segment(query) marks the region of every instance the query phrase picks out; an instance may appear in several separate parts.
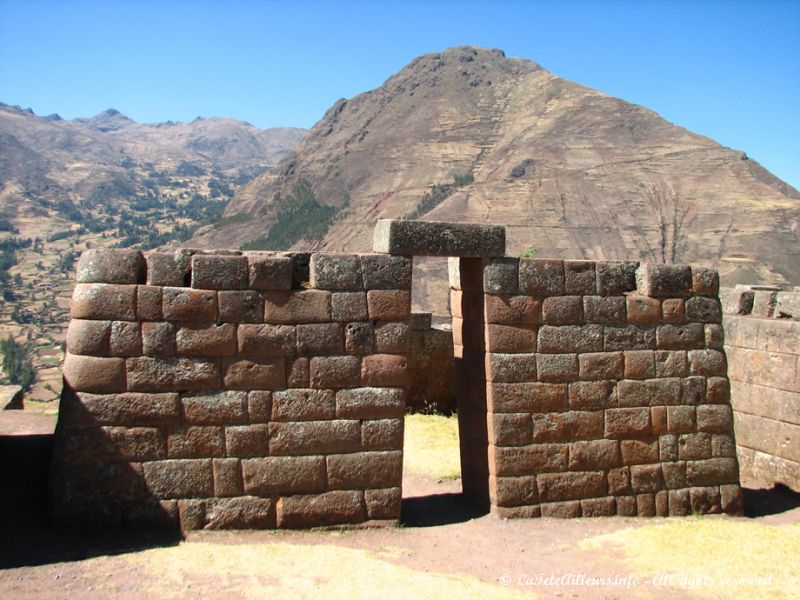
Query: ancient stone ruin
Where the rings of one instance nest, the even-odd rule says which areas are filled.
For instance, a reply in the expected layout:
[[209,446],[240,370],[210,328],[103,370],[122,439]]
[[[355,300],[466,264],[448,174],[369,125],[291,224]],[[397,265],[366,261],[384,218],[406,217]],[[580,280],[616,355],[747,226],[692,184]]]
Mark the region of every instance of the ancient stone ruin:
[[209,528],[288,528],[399,522],[402,493],[403,426],[410,333],[412,256],[449,256],[463,492],[501,517],[633,515],[649,516],[741,511],[741,500],[716,272],[687,266],[608,262],[516,259],[505,256],[505,230],[498,226],[381,220],[376,229],[375,254],[191,252],[86,251],[79,261],[64,368],[65,384],[55,442],[51,484],[54,516],[58,522],[99,526]]
[[778,482],[800,493],[800,289],[793,292],[763,286],[743,287],[722,290],[725,334],[725,351],[728,356],[738,455],[742,477],[760,486],[768,488]]

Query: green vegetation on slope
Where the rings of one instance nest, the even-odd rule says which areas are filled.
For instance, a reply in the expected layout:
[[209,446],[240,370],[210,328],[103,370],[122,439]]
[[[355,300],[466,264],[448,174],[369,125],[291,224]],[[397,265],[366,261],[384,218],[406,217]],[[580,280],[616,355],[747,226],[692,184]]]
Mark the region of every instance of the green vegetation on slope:
[[430,191],[425,193],[416,208],[411,212],[403,216],[403,219],[411,220],[419,218],[440,204],[449,197],[459,188],[471,184],[474,180],[473,175],[469,173],[462,175],[456,173],[453,174],[454,180],[452,184],[436,184],[432,185]]
[[10,334],[6,340],[0,340],[0,355],[2,355],[2,363],[4,372],[9,383],[22,386],[25,391],[29,389],[35,378],[35,372],[31,361],[24,347],[17,344]]

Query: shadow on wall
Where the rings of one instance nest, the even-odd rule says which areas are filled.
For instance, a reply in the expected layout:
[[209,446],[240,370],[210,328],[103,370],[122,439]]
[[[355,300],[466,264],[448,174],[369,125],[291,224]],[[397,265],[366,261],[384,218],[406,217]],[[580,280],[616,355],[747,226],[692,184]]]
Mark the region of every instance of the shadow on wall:
[[747,517],[754,518],[783,513],[800,508],[800,493],[795,492],[784,486],[779,484],[767,489],[751,489],[742,487],[744,506],[744,512]]
[[[98,501],[98,505],[76,505],[67,508],[77,511],[91,510],[94,528],[63,529],[52,526],[48,517],[48,487],[54,435],[0,435],[0,469],[3,474],[3,488],[0,494],[0,541],[0,569],[79,560],[103,555],[118,554],[159,546],[176,545],[182,538],[176,528],[153,531],[124,531],[120,511],[114,504],[103,500],[105,491],[97,478],[92,480],[91,489]],[[132,469],[126,466],[130,473],[125,479],[131,490],[140,493],[142,506],[148,506],[149,518],[165,522],[167,517],[155,508],[152,500],[148,501],[143,482]],[[86,462],[90,452],[112,447],[110,440],[97,438],[93,447],[82,450],[84,462],[72,468],[85,471],[104,467]],[[62,402],[62,406],[76,418],[77,403]],[[87,482],[78,478],[70,486],[84,486],[83,493]],[[120,485],[108,477],[108,485]],[[79,459],[73,453],[72,460]]]

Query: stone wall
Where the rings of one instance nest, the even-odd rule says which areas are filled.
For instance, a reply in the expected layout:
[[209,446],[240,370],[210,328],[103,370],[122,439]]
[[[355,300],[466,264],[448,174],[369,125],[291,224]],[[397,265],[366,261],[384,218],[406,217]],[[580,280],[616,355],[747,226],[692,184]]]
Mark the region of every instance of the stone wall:
[[729,358],[729,374],[738,454],[742,478],[758,486],[767,487],[780,483],[800,492],[800,293],[780,291],[776,288],[741,288],[726,289],[721,293],[724,303],[725,350]]
[[456,410],[456,389],[454,371],[453,342],[452,330],[448,327],[432,326],[432,313],[412,313],[410,324],[410,348],[408,356],[408,376],[407,409],[412,412],[451,414]]
[[411,259],[385,255],[358,255],[182,252],[142,254],[135,250],[86,251],[78,263],[64,367],[65,386],[55,441],[51,485],[54,516],[58,522],[98,526],[210,528],[285,528],[387,521],[395,524],[400,516],[403,422],[411,278]]
[[579,261],[463,258],[451,260],[451,296],[457,375],[460,384],[459,411],[464,489],[491,504],[491,511],[502,517],[633,515],[648,516],[741,511],[741,501],[721,321],[717,273],[691,267]]

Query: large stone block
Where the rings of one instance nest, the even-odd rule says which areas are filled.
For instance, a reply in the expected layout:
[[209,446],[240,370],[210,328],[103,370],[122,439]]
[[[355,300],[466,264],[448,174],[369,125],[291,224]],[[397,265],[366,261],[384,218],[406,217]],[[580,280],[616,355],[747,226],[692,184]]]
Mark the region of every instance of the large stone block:
[[[366,332],[374,332],[374,348],[376,353],[408,353],[410,341],[409,327],[406,322],[389,321],[387,322],[378,322],[374,328],[368,327],[362,328]],[[359,351],[354,351],[347,348],[348,352],[365,354],[370,352],[370,346],[367,342],[366,337],[366,333],[365,334],[364,344],[356,345]],[[351,326],[360,325],[356,323],[350,323],[345,327],[346,335],[349,335]],[[369,323],[365,323],[362,325],[369,325]],[[431,336],[426,339],[430,340]]]
[[66,352],[63,368],[64,378],[70,389],[81,392],[90,392],[105,393],[124,392],[126,388],[125,360],[121,358],[102,358],[90,356],[74,355]]
[[371,290],[367,292],[367,301],[369,318],[373,320],[389,320],[406,321],[410,318],[411,304],[411,295],[410,291],[404,290]]
[[483,275],[483,291],[489,293],[514,294],[518,292],[518,259],[507,257],[493,258],[487,260],[484,266]]
[[192,260],[192,288],[199,289],[228,290],[243,290],[248,288],[248,259],[244,256],[214,255],[193,255]]
[[405,387],[407,378],[407,361],[406,357],[402,355],[382,354],[375,354],[364,357],[361,362],[361,383],[366,386],[383,387]]
[[177,287],[188,286],[190,282],[191,262],[192,252],[180,250],[173,252],[151,252],[146,255],[147,269],[147,285],[152,286],[164,286]]
[[151,426],[177,424],[181,418],[180,406],[177,393],[151,394],[124,393],[110,394],[73,393],[68,389],[62,395],[59,415],[60,423],[66,428],[97,425],[116,425],[129,427],[140,426]]
[[485,356],[485,372],[487,381],[494,382],[505,382],[509,383],[520,382],[529,382],[536,381],[536,355],[532,353],[487,353]]
[[238,350],[240,354],[251,356],[291,356],[295,354],[297,344],[296,337],[296,327],[288,325],[252,324],[243,324],[238,327],[237,334],[238,338]]
[[359,451],[361,440],[359,422],[355,420],[326,420],[324,421],[276,422],[270,423],[269,453],[274,456],[291,455],[295,456],[300,455],[331,454]]
[[563,384],[523,382],[519,383],[492,383],[487,386],[487,403],[491,412],[544,412],[564,410],[567,408],[567,386]]
[[279,256],[267,253],[247,253],[248,267],[249,287],[255,290],[288,290],[292,288],[293,260],[288,256]]
[[405,390],[398,388],[366,387],[352,389],[340,390],[336,392],[335,405],[335,411],[337,418],[352,419],[373,419],[396,418],[402,417],[405,406]]
[[273,392],[272,397],[272,421],[297,421],[333,419],[336,414],[336,405],[334,392],[330,390],[306,389],[291,389]]
[[360,256],[362,268],[362,276],[365,289],[411,289],[412,279],[412,260],[405,256],[388,256],[384,254],[364,254]]
[[596,264],[597,278],[597,286],[598,294],[602,296],[617,296],[636,290],[636,272],[639,266],[638,262],[622,261],[624,262],[599,262]]
[[211,291],[183,288],[165,287],[162,292],[162,310],[164,319],[171,321],[216,321],[218,314],[217,292]]
[[144,463],[142,469],[146,485],[156,497],[165,499],[174,498],[203,498],[213,496],[213,480],[212,461],[208,459],[168,460]]
[[344,339],[342,325],[334,322],[333,323],[302,324],[297,326],[296,330],[297,334],[297,349],[299,354],[308,356],[317,355],[324,355],[341,354],[344,350]]
[[235,355],[237,346],[236,341],[237,337],[235,325],[228,323],[210,323],[206,324],[198,323],[196,324],[189,324],[179,328],[176,334],[176,354],[186,356],[228,356]]
[[367,305],[366,292],[336,292],[331,295],[332,317],[333,321],[365,321],[369,318]]
[[[485,322],[491,324],[514,324],[529,325],[538,324],[541,319],[541,300],[527,296],[516,296],[493,294],[486,294],[484,298],[484,307]],[[471,313],[470,309],[465,312],[461,303],[451,302],[454,309],[453,316],[463,318],[463,312]],[[459,293],[462,303],[466,295]],[[480,297],[478,297],[476,304],[480,305]],[[468,296],[467,299],[475,298],[475,296]]]
[[489,257],[505,256],[505,228],[499,225],[397,220],[380,219],[375,228],[373,248],[374,252],[405,256]]
[[311,255],[310,264],[310,284],[314,289],[341,290],[358,290],[363,289],[362,272],[360,259],[358,255],[350,254],[338,254],[316,253]]
[[220,388],[220,369],[217,361],[205,359],[140,357],[128,358],[126,364],[128,387],[129,391],[148,391],[157,392],[202,390],[207,389],[214,390]]
[[692,274],[691,267],[687,265],[655,264],[641,264],[636,272],[637,292],[645,296],[656,297],[686,297],[692,294]]
[[526,476],[532,473],[559,472],[568,470],[568,444],[534,444],[526,446],[504,447],[489,445],[489,471],[491,475],[500,476]]
[[260,458],[246,459],[241,460],[244,489],[245,493],[250,495],[267,496],[282,494],[321,492],[325,487],[325,459],[321,456],[277,456]]
[[111,321],[86,320],[72,319],[69,324],[66,337],[66,347],[68,352],[75,355],[81,355],[104,356],[108,354],[109,350],[109,340],[111,325]]
[[361,435],[362,450],[402,450],[403,446],[403,418],[392,418],[388,419],[367,420],[362,422]]
[[310,359],[310,383],[312,388],[327,388],[334,389],[352,387],[356,387],[360,384],[361,370],[361,359],[356,356],[329,356],[327,357],[314,357]]
[[242,496],[215,500],[208,503],[205,517],[206,521],[205,529],[265,529],[275,527],[276,521],[274,502],[270,499],[251,496]]
[[237,323],[259,323],[263,322],[264,311],[263,304],[263,297],[259,292],[251,290],[246,290],[242,291],[222,291],[218,292],[218,300],[220,320],[224,322]]
[[400,487],[402,476],[402,451],[383,451],[381,452],[361,452],[329,455],[326,459],[328,485],[330,489],[351,489]]
[[130,285],[94,283],[78,283],[74,290],[70,307],[70,316],[74,319],[113,320],[136,321],[136,294],[138,285]]
[[356,524],[364,521],[366,517],[363,492],[357,491],[330,491],[316,495],[297,495],[279,498],[277,505],[277,527],[282,528],[304,528],[343,524]]
[[554,501],[575,500],[606,495],[606,476],[600,471],[577,471],[566,473],[543,473],[537,476],[537,482],[540,499],[545,502]]
[[268,451],[268,442],[269,432],[267,424],[252,424],[248,425],[231,426],[225,427],[225,444],[227,456],[240,458],[265,456]]
[[136,301],[136,316],[139,321],[159,321],[163,318],[162,309],[162,287],[143,285],[137,286]]
[[188,424],[209,424],[228,425],[247,422],[247,416],[246,393],[242,391],[226,391],[222,392],[186,395],[181,400],[185,419]]
[[265,313],[264,320],[268,323],[284,324],[313,323],[326,322],[331,320],[331,292],[323,290],[298,290],[294,291],[277,291],[265,293]]
[[599,325],[564,325],[560,326],[544,325],[539,329],[538,338],[538,352],[543,353],[582,353],[601,352],[603,348],[603,327]]
[[168,430],[167,438],[167,456],[172,459],[183,458],[198,458],[225,457],[225,440],[223,428],[219,426],[182,426]]
[[109,349],[112,356],[126,357],[142,355],[141,327],[139,323],[127,321],[114,321],[111,325],[109,344]]
[[274,390],[286,388],[286,370],[284,357],[251,357],[236,359],[223,359],[222,366],[222,375],[224,388],[234,390]]
[[137,250],[119,249],[88,249],[81,254],[76,267],[76,281],[82,283],[105,283],[126,284],[145,283],[145,262],[141,252]]
[[565,292],[565,285],[564,264],[562,260],[528,259],[520,259],[518,268],[519,284],[520,292],[533,296],[563,296]]
[[626,297],[622,296],[583,296],[583,310],[585,321],[589,323],[608,324],[622,324],[626,322],[627,315],[626,310]]

